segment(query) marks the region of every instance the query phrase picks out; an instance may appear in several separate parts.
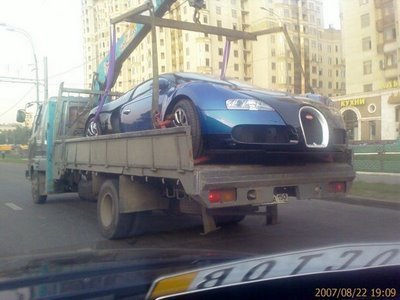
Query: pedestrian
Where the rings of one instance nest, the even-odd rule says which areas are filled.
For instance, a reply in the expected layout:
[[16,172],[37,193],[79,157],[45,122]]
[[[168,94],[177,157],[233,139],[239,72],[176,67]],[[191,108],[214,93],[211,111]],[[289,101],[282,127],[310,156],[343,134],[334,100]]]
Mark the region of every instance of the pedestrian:
[[2,151],[1,154],[3,161],[5,158],[5,151]]

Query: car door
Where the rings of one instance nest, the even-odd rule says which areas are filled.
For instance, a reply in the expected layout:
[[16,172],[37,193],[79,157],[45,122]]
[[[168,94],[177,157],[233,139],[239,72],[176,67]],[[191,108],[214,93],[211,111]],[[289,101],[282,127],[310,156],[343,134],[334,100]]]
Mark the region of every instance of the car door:
[[[131,101],[123,106],[122,106],[120,114],[121,114],[121,131],[126,132],[153,129],[153,123],[151,115],[152,103],[152,98],[153,80],[148,80],[136,88]],[[160,81],[160,86],[159,111],[163,97],[166,97],[165,92],[169,86],[169,80],[162,78]]]
[[121,131],[124,132],[145,130],[153,128],[152,124],[151,115],[152,84],[152,80],[148,80],[137,87],[132,96],[132,99],[126,104],[121,107],[120,116],[121,114]]

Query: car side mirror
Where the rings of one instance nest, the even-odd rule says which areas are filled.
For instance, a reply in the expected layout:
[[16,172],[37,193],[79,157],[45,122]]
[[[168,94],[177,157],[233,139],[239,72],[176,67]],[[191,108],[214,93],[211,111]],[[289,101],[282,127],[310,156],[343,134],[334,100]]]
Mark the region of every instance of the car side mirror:
[[24,109],[19,109],[17,112],[17,114],[16,121],[20,123],[26,122],[25,121],[26,117],[26,113]]
[[159,81],[159,89],[161,93],[165,93],[168,89],[170,86],[170,82],[167,80],[163,78],[160,78]]

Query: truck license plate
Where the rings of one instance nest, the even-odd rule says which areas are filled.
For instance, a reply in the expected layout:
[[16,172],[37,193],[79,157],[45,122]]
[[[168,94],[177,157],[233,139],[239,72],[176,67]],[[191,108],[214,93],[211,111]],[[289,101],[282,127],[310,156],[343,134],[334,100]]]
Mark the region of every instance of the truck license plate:
[[274,202],[277,203],[288,203],[288,194],[286,193],[281,193],[279,194],[275,194],[274,197]]

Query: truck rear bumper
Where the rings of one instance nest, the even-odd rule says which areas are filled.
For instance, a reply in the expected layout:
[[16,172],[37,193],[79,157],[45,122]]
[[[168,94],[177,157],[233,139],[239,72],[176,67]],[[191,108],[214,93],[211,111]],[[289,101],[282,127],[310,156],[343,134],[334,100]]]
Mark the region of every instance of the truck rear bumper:
[[[248,205],[257,206],[277,203],[275,195],[280,194],[286,194],[301,199],[323,198],[344,196],[346,191],[350,188],[352,182],[355,177],[355,173],[351,165],[343,163],[322,163],[320,164],[308,164],[301,166],[281,167],[271,167],[258,165],[238,166],[221,165],[211,166],[201,166],[195,168],[195,175],[194,192],[191,196],[196,200],[208,208],[217,208]],[[211,191],[216,190],[235,190],[236,194],[236,201],[230,201],[210,202],[209,196]],[[342,187],[339,191],[333,189],[335,183],[342,183]]]

